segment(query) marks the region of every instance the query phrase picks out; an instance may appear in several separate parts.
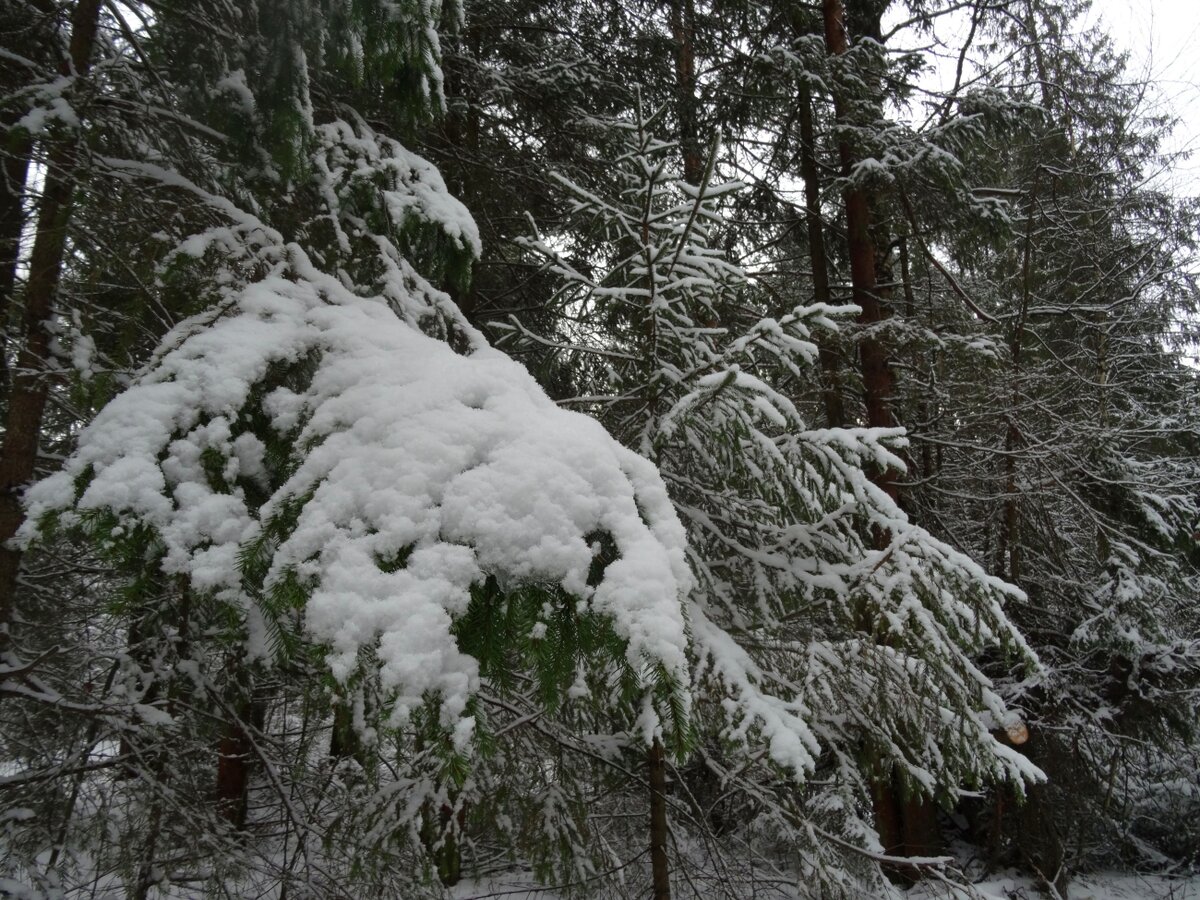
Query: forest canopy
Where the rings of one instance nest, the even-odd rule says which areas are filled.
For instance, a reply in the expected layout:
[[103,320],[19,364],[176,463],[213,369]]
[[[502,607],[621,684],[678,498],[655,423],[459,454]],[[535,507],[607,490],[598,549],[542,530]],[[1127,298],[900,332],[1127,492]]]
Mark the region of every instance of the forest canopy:
[[0,0],[0,897],[500,897],[503,883],[560,896],[695,898],[969,896],[987,875],[1012,869],[1054,898],[1074,879],[1104,869],[1183,878],[1200,866],[1200,386],[1196,199],[1169,187],[1171,122],[1079,0],[548,0]]

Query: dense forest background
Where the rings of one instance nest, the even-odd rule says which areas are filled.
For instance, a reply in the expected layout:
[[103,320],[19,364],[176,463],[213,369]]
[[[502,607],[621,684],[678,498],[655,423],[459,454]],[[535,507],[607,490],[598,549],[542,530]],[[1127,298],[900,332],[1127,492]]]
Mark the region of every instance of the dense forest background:
[[1015,868],[1058,897],[1076,875],[1103,869],[1193,875],[1200,864],[1200,400],[1196,200],[1170,193],[1169,121],[1105,34],[1086,26],[1087,0],[449,0],[0,0],[0,897],[435,897],[473,880],[513,872],[570,897],[885,897],[909,887],[963,897],[984,873]]

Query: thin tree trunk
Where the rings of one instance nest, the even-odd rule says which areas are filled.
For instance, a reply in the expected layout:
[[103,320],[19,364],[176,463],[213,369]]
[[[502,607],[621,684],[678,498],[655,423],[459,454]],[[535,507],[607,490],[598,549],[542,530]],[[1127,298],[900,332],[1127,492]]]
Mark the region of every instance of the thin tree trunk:
[[1005,431],[1004,486],[1003,516],[997,547],[998,564],[997,571],[1016,584],[1019,580],[1021,558],[1019,537],[1020,513],[1017,479],[1017,450],[1021,442],[1021,433],[1017,418],[1023,400],[1023,348],[1032,288],[1033,228],[1039,182],[1038,173],[1035,173],[1029,201],[1022,264],[1022,290],[1019,314],[1009,340],[1011,372],[1011,393]]
[[225,718],[218,747],[218,764],[216,780],[216,798],[219,813],[237,829],[244,828],[247,822],[250,781],[255,759],[253,736],[256,732],[261,734],[264,727],[268,699],[255,670],[235,660],[230,667],[234,669],[228,689],[228,700],[223,703]]
[[[4,155],[0,168],[0,330],[7,327],[25,218],[22,200],[27,179],[33,143],[28,130],[16,127],[25,112],[20,106],[5,110],[0,121],[0,154]],[[25,4],[8,2],[0,12],[0,32],[30,60],[47,62],[47,54],[53,54],[55,45],[51,26],[56,16],[55,4],[43,0],[26,0]],[[0,59],[0,91],[9,96],[28,85],[31,73],[25,66],[13,60]],[[0,352],[0,390],[7,384],[7,355]],[[69,68],[64,62],[61,68],[69,75]]]
[[460,836],[465,828],[467,808],[461,801],[457,791],[449,789],[446,803],[437,804],[437,808],[428,800],[422,809],[421,838],[424,846],[434,864],[440,883],[449,889],[461,881],[463,857]]
[[[901,275],[905,304],[905,315],[912,319],[916,314],[916,302],[911,277],[910,259],[907,235],[899,239],[899,251]],[[928,440],[922,440],[920,450],[920,464],[919,471],[922,479],[930,479],[934,474],[931,446]],[[929,398],[924,392],[917,405],[917,418],[922,428],[931,429],[932,422]],[[930,388],[934,381],[933,368],[931,364],[929,368]]]
[[[899,802],[905,855],[923,857],[936,856],[941,850],[941,837],[937,819],[937,807],[933,802],[914,792]],[[916,312],[916,303],[912,283],[907,237],[900,237],[899,248],[901,279],[906,314],[911,318]],[[934,476],[934,469],[929,440],[922,440],[920,452],[920,473],[925,480]],[[917,405],[917,417],[923,428],[930,428],[932,424],[929,397],[923,394]],[[892,792],[896,794],[898,786],[893,783]],[[930,365],[930,379],[932,383],[932,367]],[[910,465],[915,469],[914,461],[910,460]]]
[[684,167],[683,176],[687,184],[698,186],[703,176],[704,164],[700,146],[696,89],[694,31],[695,13],[693,0],[670,0],[670,24],[676,51],[675,67],[676,81],[676,108]]
[[652,870],[652,900],[670,900],[671,895],[667,849],[668,832],[667,821],[665,749],[660,739],[656,738],[649,749],[647,755],[650,796],[650,851]]
[[[808,246],[813,279],[814,301],[819,304],[832,304],[821,211],[819,175],[816,153],[811,91],[806,83],[802,83],[798,96],[801,143],[801,173],[805,186],[805,205]],[[818,342],[819,361],[822,372],[822,394],[828,427],[842,427],[847,423],[842,399],[838,355],[829,343],[828,338],[820,338]]]
[[[678,136],[683,155],[683,181],[697,188],[703,179],[705,166],[700,154],[697,130],[694,49],[694,0],[670,0],[670,22],[676,49],[675,65]],[[652,873],[652,900],[670,900],[671,894],[667,848],[668,834],[666,799],[666,766],[665,749],[660,739],[655,738],[647,752],[647,766],[649,790],[649,845]],[[643,245],[649,241],[649,223],[642,222]],[[654,419],[658,417],[656,400],[649,409]],[[657,332],[652,337],[652,347],[657,344]],[[655,319],[652,314],[647,321],[654,327]],[[654,462],[658,464],[657,453]]]
[[[0,328],[7,325],[13,290],[15,285],[21,234],[25,220],[22,202],[27,175],[32,143],[27,133],[15,129],[16,112],[6,115],[0,128],[4,132],[3,161],[0,167]],[[0,353],[0,388],[7,383],[6,358]]]
[[132,900],[148,900],[150,892],[155,885],[156,860],[164,800],[160,795],[153,796],[145,842],[133,890],[130,895]]
[[[74,135],[55,145],[50,151],[38,219],[38,231],[31,254],[29,277],[25,292],[25,337],[13,374],[3,443],[0,447],[0,654],[8,650],[15,592],[22,554],[8,543],[25,520],[20,494],[34,474],[48,391],[47,371],[50,355],[52,318],[63,261],[78,161]],[[96,36],[101,0],[79,0],[73,11],[69,62],[79,77],[87,74]]]
[[363,747],[361,738],[354,726],[354,713],[348,697],[340,699],[333,708],[333,720],[328,755],[335,763],[347,759],[355,759],[365,771],[366,765],[363,755]]
[[[479,179],[480,115],[478,98],[473,95],[473,86],[469,79],[462,77],[461,68],[452,66],[445,70],[445,90],[448,102],[457,98],[461,103],[451,103],[446,114],[442,119],[442,133],[447,157],[457,159],[458,165],[443,168],[451,193],[469,205],[473,201],[474,183]],[[478,313],[479,297],[473,277],[465,285],[453,278],[445,277],[443,287],[463,314],[470,320]],[[476,60],[482,57],[481,28],[476,24],[469,24],[460,37],[464,51]]]
[[[460,792],[453,784],[438,779],[434,786],[434,794],[445,788],[445,799],[440,803],[428,798],[421,804],[419,838],[443,887],[453,887],[461,880],[462,864],[462,851],[460,837],[466,827],[467,804],[460,802]],[[415,741],[414,751],[419,754],[425,747],[419,733]],[[370,774],[364,770],[364,775],[369,778]]]
[[[885,319],[885,311],[877,292],[875,243],[872,238],[869,197],[861,188],[850,187],[844,193],[853,301],[862,311],[858,319],[860,325],[869,328]],[[868,427],[890,427],[894,425],[890,402],[893,391],[893,379],[884,347],[877,338],[868,335],[860,341],[860,356]],[[831,57],[846,54],[848,44],[842,0],[822,0],[826,48]],[[876,473],[874,480],[894,500],[898,499],[895,470],[887,469]],[[844,136],[839,140],[839,157],[843,175],[850,175],[855,162],[853,149]],[[845,103],[835,90],[835,114],[839,124],[846,124]]]
[[[32,148],[32,140],[26,129],[16,127],[23,114],[21,107],[4,110],[0,125],[0,204],[0,336],[0,391],[6,390],[8,380],[6,342],[12,297],[15,286],[21,234],[26,220],[22,203]],[[12,47],[20,46],[22,53],[36,60],[50,45],[42,31],[55,14],[51,5],[39,2],[35,6],[39,20],[31,22],[30,8],[23,4],[10,4],[0,12],[0,32],[13,42]],[[29,79],[29,72],[23,65],[11,60],[0,60],[0,91],[10,95],[26,85]]]
[[216,800],[221,816],[236,828],[244,828],[247,811],[247,794],[252,747],[243,721],[251,712],[249,703],[240,703],[231,709],[235,717],[224,724],[218,748],[218,764],[216,780]]

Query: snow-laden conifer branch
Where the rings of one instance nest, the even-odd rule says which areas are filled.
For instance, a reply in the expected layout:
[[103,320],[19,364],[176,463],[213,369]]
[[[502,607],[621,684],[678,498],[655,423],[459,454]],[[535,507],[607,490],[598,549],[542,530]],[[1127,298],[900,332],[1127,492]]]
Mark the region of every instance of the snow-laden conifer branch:
[[[469,254],[479,251],[474,225],[431,167],[392,141],[379,140],[361,123],[336,122],[318,128],[316,145],[329,217],[338,223],[337,248],[366,240],[384,262],[376,281],[361,286],[322,271],[306,250],[224,199],[213,197],[172,171],[111,159],[109,166],[187,192],[231,221],[184,241],[173,264],[213,265],[224,272],[220,305],[176,330],[137,382],[100,412],[61,471],[28,492],[31,520],[84,524],[109,549],[147,539],[147,563],[244,616],[247,656],[270,661],[273,635],[302,617],[304,636],[326,647],[333,676],[349,679],[365,655],[375,658],[397,722],[424,701],[435,697],[460,749],[471,729],[467,702],[479,685],[479,663],[461,650],[452,628],[471,602],[472,589],[491,577],[503,589],[548,585],[609,622],[633,670],[651,682],[656,671],[677,687],[689,681],[682,599],[690,588],[683,532],[652,464],[611,440],[596,422],[556,407],[521,366],[484,344],[446,297],[419,274],[387,235],[431,225]],[[465,355],[418,327],[433,313],[469,336]],[[390,223],[384,233],[369,232],[363,189],[373,190]],[[596,534],[612,542],[616,553],[598,577],[593,573]]]
[[[646,121],[613,124],[626,146],[614,171],[614,189],[604,197],[559,179],[572,192],[574,209],[612,242],[592,261],[568,257],[560,243],[540,233],[524,242],[561,281],[554,295],[564,314],[559,332],[541,336],[518,324],[505,340],[553,346],[579,374],[580,406],[591,409],[618,436],[658,462],[691,541],[689,560],[698,578],[691,618],[697,684],[725,695],[723,737],[740,743],[761,741],[773,763],[803,780],[816,770],[822,757],[863,746],[922,793],[950,796],[961,779],[1037,780],[1037,769],[993,738],[988,729],[1010,714],[974,658],[997,644],[1028,664],[1033,655],[1006,619],[1002,604],[1023,595],[912,522],[867,474],[875,468],[904,471],[902,429],[813,428],[782,386],[788,377],[806,377],[818,355],[812,332],[831,328],[854,307],[798,306],[779,316],[755,315],[755,286],[715,245],[721,199],[731,186],[683,185],[666,173],[672,146],[653,138]],[[911,731],[912,708],[926,725],[919,735]],[[874,534],[891,535],[887,547],[873,547]]]

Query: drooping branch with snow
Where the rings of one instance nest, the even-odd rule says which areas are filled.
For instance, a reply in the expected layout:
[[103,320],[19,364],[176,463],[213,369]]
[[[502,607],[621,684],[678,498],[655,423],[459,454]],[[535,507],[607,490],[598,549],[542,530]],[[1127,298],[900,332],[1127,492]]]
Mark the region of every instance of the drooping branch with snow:
[[[564,401],[592,411],[615,435],[656,460],[690,540],[690,561],[698,579],[691,613],[699,695],[722,694],[723,739],[764,745],[773,764],[801,780],[832,766],[861,799],[872,780],[896,777],[928,796],[953,797],[964,781],[991,779],[1021,784],[1041,778],[1036,768],[989,732],[1013,718],[975,660],[998,645],[1029,664],[1033,658],[1002,607],[1021,593],[912,522],[869,476],[876,467],[902,470],[903,429],[816,428],[779,385],[811,374],[818,354],[813,332],[833,330],[850,309],[806,304],[769,317],[752,281],[713,246],[721,223],[719,203],[736,185],[689,185],[668,174],[671,146],[652,137],[655,116],[610,125],[624,141],[612,195],[599,196],[566,181],[577,215],[605,239],[595,259],[581,258],[551,236],[536,235],[525,243],[558,278],[562,331],[542,335],[511,319],[505,346],[556,352],[579,374],[578,396]],[[839,826],[856,841],[870,832],[844,820]],[[872,546],[877,533],[890,536],[885,547]],[[917,708],[921,729],[910,727]]]

